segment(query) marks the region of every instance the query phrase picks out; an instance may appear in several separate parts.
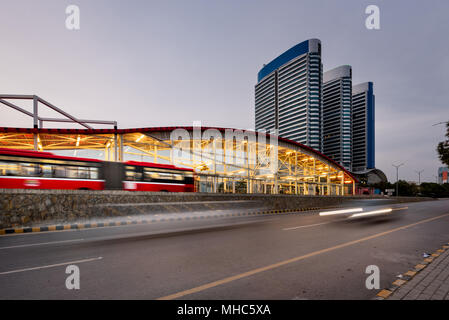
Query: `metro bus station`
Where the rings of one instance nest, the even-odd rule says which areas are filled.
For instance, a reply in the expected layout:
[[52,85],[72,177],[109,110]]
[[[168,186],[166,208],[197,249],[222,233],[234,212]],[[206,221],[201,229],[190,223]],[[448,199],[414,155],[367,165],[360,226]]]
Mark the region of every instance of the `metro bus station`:
[[[0,99],[0,103],[34,118],[34,128],[0,128],[0,148],[46,152],[50,152],[56,155],[95,159],[111,162],[144,162],[192,169],[195,174],[195,188],[196,192],[227,193],[295,194],[302,195],[345,195],[354,194],[357,180],[351,173],[329,158],[309,147],[293,141],[264,133],[227,128],[199,127],[165,127],[118,129],[115,121],[79,120],[37,96],[22,96],[2,95]],[[66,118],[56,119],[39,117],[37,104],[46,106],[62,114]],[[45,122],[68,122],[78,124],[86,129],[52,129],[43,127]],[[32,99],[36,106],[32,114],[8,100]],[[89,123],[112,125],[115,128],[97,129],[90,127]]]

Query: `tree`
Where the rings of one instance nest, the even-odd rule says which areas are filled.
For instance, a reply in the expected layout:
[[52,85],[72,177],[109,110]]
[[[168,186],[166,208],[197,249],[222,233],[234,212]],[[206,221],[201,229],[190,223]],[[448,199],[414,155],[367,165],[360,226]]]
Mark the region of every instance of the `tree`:
[[416,196],[418,193],[419,192],[418,187],[415,183],[411,182],[411,183],[408,182],[403,180],[399,180],[398,184],[399,194],[401,196]]
[[441,185],[436,183],[422,183],[421,186],[421,193],[423,196],[440,197],[440,198],[445,197],[449,197],[449,184],[447,183]]
[[449,122],[446,123],[447,131],[447,132],[445,136],[448,138],[448,140],[441,142],[438,144],[437,151],[439,155],[439,160],[440,158],[441,162],[449,166],[449,126]]

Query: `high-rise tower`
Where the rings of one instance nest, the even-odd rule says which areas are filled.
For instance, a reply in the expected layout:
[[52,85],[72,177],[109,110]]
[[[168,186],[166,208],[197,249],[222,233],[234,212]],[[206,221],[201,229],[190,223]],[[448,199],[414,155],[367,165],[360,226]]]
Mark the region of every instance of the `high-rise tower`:
[[321,151],[321,119],[322,97],[322,77],[321,42],[317,39],[311,39],[300,43],[285,52],[263,67],[258,74],[258,82],[255,87],[255,118],[256,130],[262,129],[271,132],[277,129],[280,136],[309,146],[316,150]]
[[375,97],[373,91],[373,82],[365,82],[352,87],[352,123],[353,141],[352,170],[355,172],[361,172],[375,167]]
[[352,117],[352,71],[351,66],[345,65],[328,71],[324,73],[323,82],[323,99],[322,122],[322,152],[327,156],[339,163],[347,169],[352,171],[352,129],[351,125]]

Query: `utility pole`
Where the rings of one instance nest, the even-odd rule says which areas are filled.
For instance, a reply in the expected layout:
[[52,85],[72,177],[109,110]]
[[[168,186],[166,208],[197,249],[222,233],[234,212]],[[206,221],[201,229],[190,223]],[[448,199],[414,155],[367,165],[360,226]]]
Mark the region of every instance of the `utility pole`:
[[422,171],[414,171],[418,174],[419,180],[418,181],[418,185],[420,185],[420,177],[421,173],[425,170],[420,170]]
[[404,166],[404,163],[400,163],[402,164],[396,165],[392,164],[392,166],[396,168],[396,179],[397,177],[396,182],[396,197],[400,196],[399,195],[398,190],[398,176],[399,166],[400,168],[403,164]]

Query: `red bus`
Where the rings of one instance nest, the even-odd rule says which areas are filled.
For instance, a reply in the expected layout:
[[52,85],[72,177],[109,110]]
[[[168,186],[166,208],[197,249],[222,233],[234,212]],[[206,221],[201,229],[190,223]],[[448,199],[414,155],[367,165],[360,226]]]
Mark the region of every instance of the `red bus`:
[[180,168],[175,166],[133,161],[123,163],[102,161],[94,159],[58,156],[48,152],[26,151],[0,148],[0,188],[19,189],[60,189],[83,190],[118,190],[141,191],[184,192],[194,192],[194,173],[192,169]]
[[142,162],[129,161],[124,164],[125,172],[125,178],[123,184],[123,190],[150,191],[181,192],[194,192],[194,174],[192,169],[182,168],[176,167],[172,165],[165,165]]

